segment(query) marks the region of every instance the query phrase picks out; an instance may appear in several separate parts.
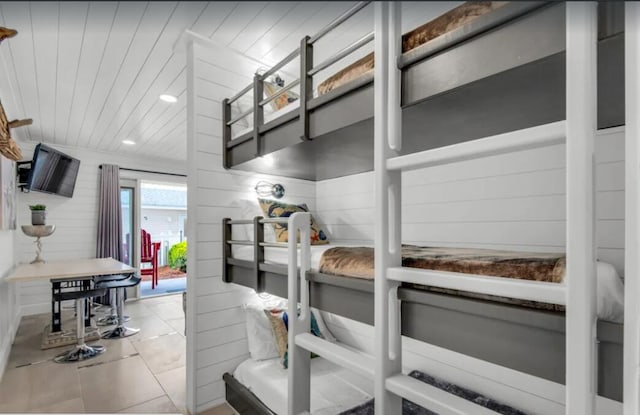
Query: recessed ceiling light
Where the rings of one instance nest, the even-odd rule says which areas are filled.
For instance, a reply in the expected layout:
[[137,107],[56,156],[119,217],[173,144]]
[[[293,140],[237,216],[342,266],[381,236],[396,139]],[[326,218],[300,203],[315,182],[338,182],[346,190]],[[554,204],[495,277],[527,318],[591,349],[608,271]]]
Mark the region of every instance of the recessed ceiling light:
[[162,101],[173,103],[177,102],[177,97],[176,97],[172,95],[164,94],[159,97]]
[[134,145],[136,144],[135,141],[131,140],[122,140],[122,143],[126,145]]

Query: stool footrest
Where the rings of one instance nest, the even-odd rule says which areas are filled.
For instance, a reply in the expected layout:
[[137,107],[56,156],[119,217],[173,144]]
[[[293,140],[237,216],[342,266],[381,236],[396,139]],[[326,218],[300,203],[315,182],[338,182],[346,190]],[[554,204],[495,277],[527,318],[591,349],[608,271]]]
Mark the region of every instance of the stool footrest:
[[96,288],[98,289],[84,290],[71,291],[56,293],[53,296],[54,301],[63,301],[74,300],[93,297],[103,296],[107,290],[104,288]]

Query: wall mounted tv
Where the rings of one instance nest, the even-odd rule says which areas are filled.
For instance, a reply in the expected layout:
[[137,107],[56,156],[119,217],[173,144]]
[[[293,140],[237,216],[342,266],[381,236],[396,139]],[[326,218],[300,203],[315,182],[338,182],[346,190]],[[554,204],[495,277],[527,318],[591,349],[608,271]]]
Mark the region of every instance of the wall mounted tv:
[[80,161],[41,143],[37,145],[35,149],[28,180],[27,188],[32,191],[36,191],[69,197],[73,196],[75,185],[80,164]]

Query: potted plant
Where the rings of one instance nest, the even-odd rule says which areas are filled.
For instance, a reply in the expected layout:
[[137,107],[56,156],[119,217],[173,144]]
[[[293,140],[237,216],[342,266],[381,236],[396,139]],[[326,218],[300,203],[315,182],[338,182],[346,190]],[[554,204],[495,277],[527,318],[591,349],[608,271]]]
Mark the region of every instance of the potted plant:
[[46,206],[41,204],[37,204],[35,205],[30,205],[29,207],[31,211],[31,221],[33,226],[40,225],[46,225]]

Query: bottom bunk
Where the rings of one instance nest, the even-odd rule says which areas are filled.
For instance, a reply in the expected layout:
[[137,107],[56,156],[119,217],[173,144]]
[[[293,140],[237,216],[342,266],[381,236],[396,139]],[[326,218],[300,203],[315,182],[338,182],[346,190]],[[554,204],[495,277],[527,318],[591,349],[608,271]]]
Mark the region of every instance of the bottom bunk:
[[[226,401],[241,415],[267,415],[287,413],[287,370],[283,368],[278,358],[259,361],[247,359],[238,366],[233,374],[225,373],[224,376]],[[373,392],[373,380],[364,378],[330,362],[322,358],[314,358],[311,362],[311,415],[363,415],[372,414],[374,409]],[[448,392],[493,410],[498,414],[525,415],[525,413],[468,389],[455,385],[419,371],[413,370],[409,376]],[[403,415],[432,415],[433,413],[407,400],[403,400]]]
[[[565,312],[536,309],[488,300],[431,291],[426,287],[402,286],[397,293],[402,301],[402,335],[558,383],[564,385],[565,373]],[[368,324],[373,325],[374,307],[374,296],[373,281],[312,272],[307,274],[310,285],[310,305],[319,309]],[[622,323],[599,320],[598,325],[598,394],[611,400],[622,401],[622,359],[623,327]],[[259,262],[227,256],[224,267],[225,282],[233,282],[281,297],[287,297],[287,266],[273,262]]]

